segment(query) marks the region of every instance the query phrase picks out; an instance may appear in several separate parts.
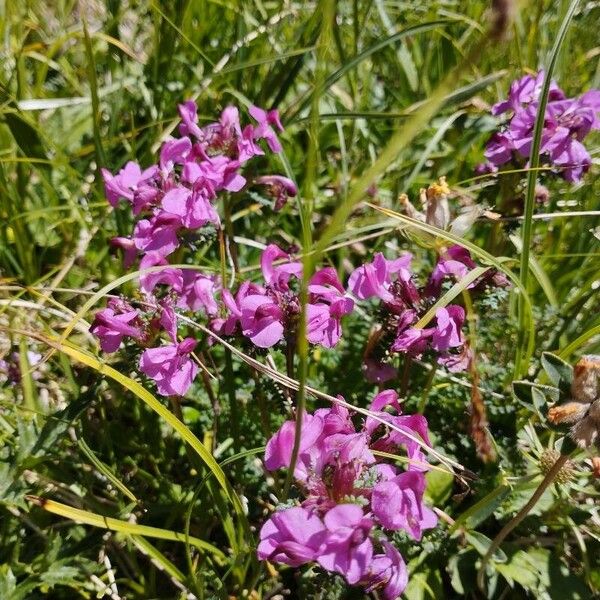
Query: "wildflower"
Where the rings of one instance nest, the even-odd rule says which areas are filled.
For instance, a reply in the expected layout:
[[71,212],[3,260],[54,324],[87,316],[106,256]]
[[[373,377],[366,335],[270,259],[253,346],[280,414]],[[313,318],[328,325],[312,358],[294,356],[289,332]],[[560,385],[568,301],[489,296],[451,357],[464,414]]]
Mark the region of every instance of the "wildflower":
[[280,306],[269,296],[265,294],[254,294],[245,296],[240,303],[241,313],[240,321],[243,334],[247,337],[257,346],[261,348],[267,348],[272,346],[284,338],[284,326],[283,322],[284,314]]
[[111,206],[115,207],[121,198],[133,203],[135,193],[141,183],[145,182],[153,177],[156,173],[156,167],[151,167],[143,171],[137,162],[129,161],[117,175],[113,175],[105,168],[101,169],[102,176],[104,180],[106,197]]
[[99,338],[101,347],[104,352],[111,353],[117,351],[125,337],[131,337],[137,339],[142,338],[142,334],[140,316],[138,312],[126,302],[118,299],[110,299],[107,304],[107,307],[98,312],[90,328],[90,332]]
[[434,512],[423,504],[422,500],[425,487],[425,478],[422,472],[414,471],[407,471],[389,480],[380,482],[373,488],[372,501],[373,513],[384,527],[393,530],[403,529],[416,540],[420,540],[424,529],[432,528],[437,525],[437,518]]
[[220,285],[219,279],[214,276],[209,276],[187,269],[182,269],[182,286],[177,305],[178,308],[186,309],[192,311],[198,311],[202,309],[208,316],[216,316],[218,312],[218,306],[215,297]]
[[283,131],[283,127],[280,120],[279,115],[277,110],[266,111],[255,106],[251,106],[249,110],[250,115],[259,123],[255,130],[255,138],[260,139],[265,139],[271,151],[278,153],[282,150],[281,145],[273,128],[273,125],[279,132]]
[[362,300],[377,297],[386,302],[392,302],[395,298],[389,289],[396,278],[402,281],[410,281],[411,274],[409,270],[412,259],[411,253],[405,253],[399,258],[395,260],[387,260],[381,253],[377,253],[372,263],[366,263],[355,270],[350,276],[348,284],[349,289],[357,298]]
[[275,512],[263,525],[260,532],[260,541],[257,551],[258,558],[262,560],[269,560],[295,567],[300,566],[316,559],[325,535],[325,527],[319,517],[307,509],[300,507],[294,507]]
[[385,600],[395,600],[402,594],[408,583],[408,574],[406,565],[401,555],[395,547],[388,540],[383,540],[382,543],[384,549],[384,553],[374,555],[368,567],[367,573],[363,577],[362,585],[367,593],[383,588],[383,596]]
[[198,367],[189,356],[197,344],[193,338],[187,338],[179,343],[174,343],[159,347],[146,349],[141,356],[139,366],[141,371],[156,382],[159,394],[166,396],[176,395],[183,397],[191,385],[198,371]]
[[182,224],[179,216],[165,212],[161,212],[149,219],[143,219],[138,222],[134,229],[133,241],[138,249],[144,252],[152,252],[164,257],[175,251],[179,245],[179,241],[177,237],[177,232],[181,228]]
[[326,267],[315,273],[309,282],[308,289],[310,296],[309,304],[307,306],[307,337],[310,342],[330,348],[335,346],[341,337],[341,320],[343,316],[351,313],[354,307],[354,303],[352,299],[345,297],[344,289],[333,267]]
[[[409,447],[410,439],[421,439],[424,445],[428,444],[427,422],[422,415],[401,415],[397,392],[385,389],[372,399],[371,409],[378,418],[368,417],[358,430],[352,421],[352,412],[340,404],[308,414],[303,414],[298,456],[294,476],[300,486],[301,496],[299,505],[276,512],[261,529],[258,557],[296,566],[315,561],[324,569],[340,574],[351,584],[359,584],[368,591],[383,589],[385,598],[396,598],[407,584],[406,567],[400,554],[384,536],[384,531],[404,529],[415,539],[420,539],[424,530],[435,526],[437,519],[434,512],[423,504],[426,458]],[[295,433],[295,420],[285,422],[268,442],[265,453],[265,466],[272,470],[290,465]],[[406,446],[411,463],[409,471],[401,472],[374,454],[372,449],[397,452],[400,446]],[[381,434],[381,420],[394,428]],[[420,462],[419,468],[411,468],[417,454]],[[385,437],[393,434],[399,436],[392,440]],[[311,526],[303,527],[309,519]]]
[[[553,80],[550,87],[541,139],[540,154],[545,162],[554,167],[559,175],[568,181],[575,182],[580,180],[591,165],[591,157],[582,142],[591,130],[600,129],[600,90],[591,90],[578,98],[568,98]],[[527,75],[511,84],[508,99],[492,106],[492,114],[497,115],[508,113],[508,120],[502,130],[494,133],[486,145],[485,155],[487,160],[497,167],[512,162],[522,167],[522,159],[529,159],[532,150],[534,130],[539,98],[543,86],[544,74],[541,70],[536,76]]]
[[297,187],[293,181],[286,177],[275,175],[269,176],[262,176],[256,179],[256,183],[269,186],[270,188],[270,193],[275,199],[274,209],[276,213],[283,208],[289,198],[297,195],[298,191]]
[[355,504],[339,504],[328,511],[325,515],[323,520],[327,531],[323,545],[319,550],[317,561],[324,568],[332,572],[336,572],[344,576],[348,583],[355,584],[362,578],[370,563],[373,555],[373,545],[369,536],[374,522],[363,514],[363,509]]
[[[235,298],[228,291],[223,297],[225,307],[230,313],[226,319],[218,318],[212,323],[218,330],[232,335],[239,322],[243,334],[259,347],[265,348],[273,346],[284,338],[289,341],[293,340],[296,333],[301,307],[298,295],[294,289],[294,282],[299,280],[302,274],[302,264],[294,259],[275,244],[271,244],[266,247],[261,256],[261,268],[265,286],[255,285],[248,282],[243,283]],[[309,283],[309,302],[307,306],[307,338],[312,343],[332,347],[338,342],[341,335],[341,318],[353,310],[354,302],[345,296],[344,289],[335,271],[329,267],[315,273]]]

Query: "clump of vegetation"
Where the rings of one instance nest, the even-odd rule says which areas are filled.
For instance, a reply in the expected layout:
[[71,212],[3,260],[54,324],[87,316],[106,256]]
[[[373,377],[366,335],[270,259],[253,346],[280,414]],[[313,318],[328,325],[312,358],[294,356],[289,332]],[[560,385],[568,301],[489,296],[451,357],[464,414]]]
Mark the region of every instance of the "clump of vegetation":
[[525,10],[516,3],[422,2],[207,3],[194,0],[78,2],[8,4],[0,19],[4,43],[1,83],[0,244],[0,598],[365,598],[513,598],[584,599],[600,594],[598,487],[600,410],[599,230],[597,159],[600,122],[600,57],[594,24],[600,16],[595,4],[542,2]]

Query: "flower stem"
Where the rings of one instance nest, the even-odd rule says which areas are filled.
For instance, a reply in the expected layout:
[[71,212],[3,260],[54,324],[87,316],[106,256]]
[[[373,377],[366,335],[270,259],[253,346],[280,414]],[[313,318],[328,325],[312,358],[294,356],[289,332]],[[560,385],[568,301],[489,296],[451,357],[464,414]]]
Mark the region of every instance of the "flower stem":
[[561,454],[539,485],[526,505],[505,525],[494,539],[482,560],[481,564],[477,577],[477,584],[480,590],[484,592],[484,579],[486,566],[490,559],[505,539],[524,519],[533,508],[547,488],[550,486],[560,471],[569,458],[569,454]]

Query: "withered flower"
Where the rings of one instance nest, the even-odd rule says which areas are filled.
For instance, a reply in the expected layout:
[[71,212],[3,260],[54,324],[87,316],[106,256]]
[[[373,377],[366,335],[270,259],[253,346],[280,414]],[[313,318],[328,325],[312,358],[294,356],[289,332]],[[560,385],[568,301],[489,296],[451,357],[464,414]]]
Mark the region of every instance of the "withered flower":
[[600,435],[600,355],[588,355],[581,358],[575,366],[573,380],[571,387],[571,401],[561,405],[550,408],[548,415],[549,420],[554,424],[572,424],[570,435],[575,442],[582,448],[587,448],[598,442]]

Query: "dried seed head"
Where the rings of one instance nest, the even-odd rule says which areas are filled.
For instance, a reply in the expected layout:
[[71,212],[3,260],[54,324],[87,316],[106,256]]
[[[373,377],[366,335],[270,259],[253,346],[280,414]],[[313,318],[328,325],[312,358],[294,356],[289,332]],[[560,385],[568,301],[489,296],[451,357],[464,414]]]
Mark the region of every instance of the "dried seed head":
[[592,463],[592,473],[593,477],[597,479],[600,478],[600,457],[596,456],[597,457],[592,457],[591,461]]
[[448,200],[448,196],[450,193],[450,189],[447,184],[445,177],[440,177],[437,183],[430,185],[425,192],[424,196],[426,207],[426,223],[442,229],[446,229],[450,222],[451,218]]
[[573,426],[570,431],[571,438],[576,442],[579,447],[584,448],[590,447],[598,441],[599,435],[599,427],[600,423],[596,420],[588,416],[574,425]]
[[578,402],[569,402],[562,405],[551,407],[548,412],[548,418],[552,424],[570,424],[578,422],[585,417],[589,408],[589,404]]
[[[561,453],[554,449],[547,449],[540,455],[539,463],[540,471],[545,475],[550,471],[553,466],[560,457]],[[573,461],[567,460],[556,476],[555,481],[558,483],[568,483],[572,478],[575,472]]]
[[591,403],[600,397],[600,356],[596,355],[586,355],[581,358],[574,368],[574,375],[571,390],[573,399],[583,403]]

